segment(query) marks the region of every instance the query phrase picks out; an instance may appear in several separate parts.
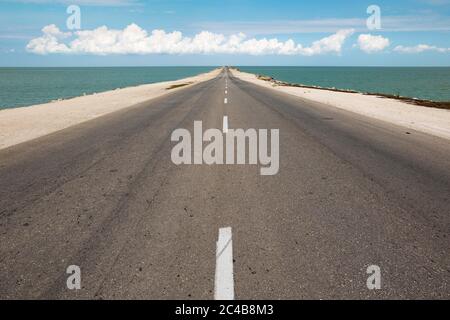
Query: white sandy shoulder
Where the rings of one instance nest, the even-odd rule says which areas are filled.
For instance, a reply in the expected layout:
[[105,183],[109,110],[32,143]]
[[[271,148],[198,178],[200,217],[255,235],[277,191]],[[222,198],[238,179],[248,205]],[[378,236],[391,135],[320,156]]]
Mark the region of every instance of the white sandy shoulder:
[[167,88],[173,85],[189,83],[191,85],[211,79],[215,77],[220,73],[220,68],[213,71],[195,76],[174,81],[161,82],[130,87],[119,89],[63,100],[56,101],[32,106],[0,110],[0,149],[34,139],[101,116],[118,110],[123,109],[148,100],[156,98],[173,91],[180,90],[184,87],[167,90]]
[[337,92],[329,90],[314,89],[297,87],[279,86],[275,86],[270,82],[258,79],[255,74],[241,72],[233,69],[232,74],[241,79],[264,87],[283,92],[306,99],[335,107],[390,123],[443,138],[450,139],[450,110],[433,108],[414,105],[397,100],[375,96],[356,93]]

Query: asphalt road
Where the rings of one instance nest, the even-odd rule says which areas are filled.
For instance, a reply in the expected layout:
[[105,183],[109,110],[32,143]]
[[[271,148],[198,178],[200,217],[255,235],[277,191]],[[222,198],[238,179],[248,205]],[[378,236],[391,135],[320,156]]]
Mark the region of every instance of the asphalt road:
[[[217,78],[23,144],[0,151],[0,298],[72,299],[77,298],[113,299],[214,299],[217,243],[219,228],[231,227],[235,299],[307,299],[450,298],[450,141],[395,126],[270,90],[239,80],[224,72]],[[280,129],[280,165],[278,175],[260,176],[259,165],[176,165],[171,162],[172,132],[180,127],[192,131],[194,120],[201,120],[204,128],[222,128],[225,114],[230,128]],[[68,265],[80,266],[82,289],[68,290],[66,284]],[[381,290],[368,290],[366,268],[371,265],[380,266]],[[225,81],[229,85],[225,95]]]

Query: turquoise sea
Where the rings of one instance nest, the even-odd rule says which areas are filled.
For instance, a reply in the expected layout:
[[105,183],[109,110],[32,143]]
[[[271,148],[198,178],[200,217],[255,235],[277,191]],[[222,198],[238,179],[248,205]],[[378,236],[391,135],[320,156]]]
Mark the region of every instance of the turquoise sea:
[[362,92],[379,93],[399,95],[413,98],[417,98],[438,101],[450,101],[450,67],[251,67],[241,66],[240,70],[247,72],[271,76],[276,79],[292,83],[325,87],[334,87],[340,89],[349,89]]
[[[142,84],[180,79],[209,71],[216,67],[72,67],[70,68],[0,68],[0,109],[38,104],[61,98],[68,98],[98,92]],[[450,67],[438,67],[434,68],[418,67],[302,67],[249,67],[243,66],[239,69],[248,72],[267,75],[287,82],[355,90],[365,92],[393,94],[437,101],[450,101]]]
[[85,67],[61,68],[0,68],[0,109],[31,105],[48,102],[60,98],[68,98],[98,92],[148,83],[175,80],[210,71],[216,67]]

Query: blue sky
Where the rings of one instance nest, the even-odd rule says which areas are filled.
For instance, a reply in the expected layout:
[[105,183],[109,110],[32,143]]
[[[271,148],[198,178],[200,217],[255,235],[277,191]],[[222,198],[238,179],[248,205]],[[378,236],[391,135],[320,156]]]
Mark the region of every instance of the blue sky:
[[[100,66],[129,65],[339,65],[398,66],[450,66],[450,0],[425,0],[367,1],[363,0],[325,1],[263,1],[229,0],[225,1],[153,0],[0,0],[0,66]],[[78,4],[81,10],[81,30],[86,32],[80,37],[77,30],[68,30],[66,24],[69,15],[65,11],[70,4]],[[367,7],[376,4],[381,10],[381,29],[369,30],[366,25]],[[158,38],[150,39],[151,32],[156,29],[165,31],[162,40],[166,43],[163,49],[159,48]],[[246,34],[238,43],[232,41],[232,35]],[[111,44],[105,44],[104,40],[107,35],[116,37]],[[203,34],[195,41],[190,41],[203,31],[210,31],[207,35]],[[266,43],[262,39],[275,39],[277,43]],[[174,31],[182,32],[181,39],[174,40],[177,36]],[[211,41],[218,41],[217,46],[210,46]],[[51,26],[46,31],[42,32],[42,27]],[[105,25],[106,29],[94,30]],[[286,42],[293,39],[293,46]],[[134,27],[126,29],[132,23]],[[77,45],[70,43],[75,40]]]

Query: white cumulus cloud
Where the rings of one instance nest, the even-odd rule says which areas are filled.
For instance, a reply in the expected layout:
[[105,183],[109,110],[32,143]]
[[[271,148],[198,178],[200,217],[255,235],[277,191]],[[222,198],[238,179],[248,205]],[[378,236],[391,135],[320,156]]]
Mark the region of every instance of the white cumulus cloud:
[[112,54],[237,54],[260,55],[300,55],[309,56],[332,53],[340,54],[346,39],[354,33],[354,29],[346,29],[338,31],[334,34],[314,42],[308,48],[291,40],[281,41],[275,38],[268,39],[247,38],[245,34],[239,33],[228,36],[218,33],[203,31],[191,37],[184,36],[180,31],[167,32],[163,30],[155,30],[148,32],[135,24],[130,24],[122,30],[109,29],[105,26],[90,30],[76,31],[72,33],[61,32],[55,25],[50,25],[43,28],[41,36],[30,41],[26,48],[30,52],[38,54],[50,54],[54,53],[107,55]]
[[412,46],[395,46],[394,51],[401,53],[407,53],[409,54],[420,53],[428,51],[432,51],[441,53],[445,53],[450,52],[450,48],[443,48],[435,46],[433,46],[425,44],[418,44],[420,45]]
[[361,34],[358,38],[357,45],[361,50],[367,53],[373,53],[382,51],[390,45],[390,42],[388,38],[384,38],[383,36],[379,35],[378,36],[369,34]]
[[71,32],[65,33],[60,31],[56,25],[53,24],[46,26],[42,29],[43,35],[40,37],[33,39],[28,43],[26,49],[38,54],[57,53],[66,53],[70,52],[69,48],[63,43],[58,42],[63,39],[71,36]]

